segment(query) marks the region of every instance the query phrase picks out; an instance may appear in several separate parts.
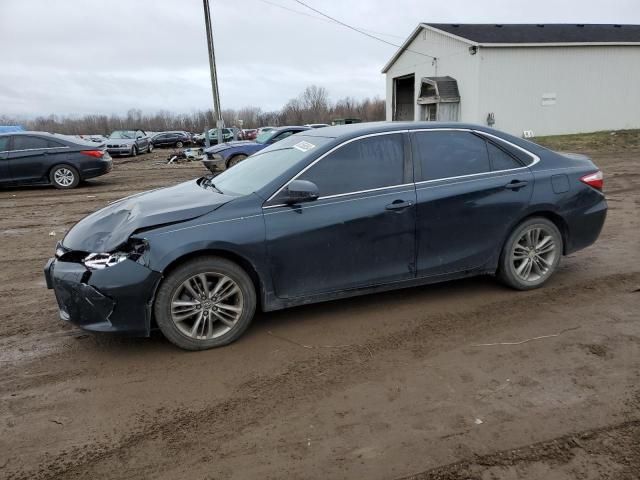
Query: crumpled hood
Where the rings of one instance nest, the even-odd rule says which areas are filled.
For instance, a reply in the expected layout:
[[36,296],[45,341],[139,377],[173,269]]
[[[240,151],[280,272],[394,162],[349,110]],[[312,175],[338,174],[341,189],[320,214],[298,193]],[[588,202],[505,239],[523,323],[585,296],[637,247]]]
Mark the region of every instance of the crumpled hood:
[[230,141],[232,142],[227,142],[220,145],[215,145],[205,149],[205,153],[217,153],[230,148],[247,145],[259,145],[253,141]]
[[128,240],[131,234],[140,229],[165,224],[189,220],[205,214],[220,207],[234,198],[200,186],[197,179],[169,187],[145,192],[121,199],[86,217],[73,226],[64,239],[62,243],[65,248],[80,251],[98,253],[110,252]]

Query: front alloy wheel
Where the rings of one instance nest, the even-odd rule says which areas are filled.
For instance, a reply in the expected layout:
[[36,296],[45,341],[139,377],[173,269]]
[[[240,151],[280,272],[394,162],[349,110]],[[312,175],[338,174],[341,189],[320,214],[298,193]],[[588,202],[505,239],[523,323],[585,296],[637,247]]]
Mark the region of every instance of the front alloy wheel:
[[239,338],[249,325],[253,317],[256,306],[256,295],[252,280],[243,269],[231,261],[217,257],[201,257],[188,261],[169,273],[159,288],[155,299],[154,310],[156,320],[165,337],[181,348],[189,350],[201,350],[229,344]]
[[544,218],[533,218],[524,222],[515,229],[507,240],[502,252],[498,274],[499,278],[508,285],[519,290],[526,290],[538,287],[545,283],[557,268],[563,251],[563,240],[560,232],[554,223]]
[[205,272],[193,276],[184,281],[175,292],[171,304],[172,320],[181,333],[196,340],[203,340],[217,338],[229,332],[237,323],[242,314],[243,306],[243,297],[239,286],[229,277],[221,273],[213,272]]

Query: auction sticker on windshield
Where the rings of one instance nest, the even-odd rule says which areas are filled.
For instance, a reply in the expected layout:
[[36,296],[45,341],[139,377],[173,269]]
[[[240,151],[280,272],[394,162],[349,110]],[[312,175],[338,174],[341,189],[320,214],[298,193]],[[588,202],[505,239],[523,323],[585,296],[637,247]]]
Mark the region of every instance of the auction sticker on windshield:
[[306,152],[310,150],[316,146],[306,141],[302,141],[292,146],[295,148],[303,152]]

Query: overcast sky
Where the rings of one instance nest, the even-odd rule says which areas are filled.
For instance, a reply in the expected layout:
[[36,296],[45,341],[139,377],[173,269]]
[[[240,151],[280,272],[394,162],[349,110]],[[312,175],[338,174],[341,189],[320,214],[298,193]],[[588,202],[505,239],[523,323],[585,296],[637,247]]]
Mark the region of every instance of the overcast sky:
[[[45,114],[124,113],[131,107],[153,112],[164,109],[179,112],[210,108],[211,98],[202,0],[0,0],[0,115],[32,116]],[[326,20],[292,0],[211,0],[222,107],[231,109],[253,104],[267,110],[277,109],[309,85],[316,84],[327,88],[332,99],[348,97],[384,96],[384,77],[379,71],[396,49]],[[640,23],[640,0],[304,0],[310,5],[354,26],[371,31],[393,43],[401,44],[419,22],[480,23]]]

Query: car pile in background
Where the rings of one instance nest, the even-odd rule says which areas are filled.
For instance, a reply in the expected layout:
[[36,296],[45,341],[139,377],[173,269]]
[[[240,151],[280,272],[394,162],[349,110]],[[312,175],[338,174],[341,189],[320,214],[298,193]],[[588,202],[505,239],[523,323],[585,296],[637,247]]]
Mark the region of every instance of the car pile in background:
[[[0,186],[49,184],[61,189],[75,188],[83,180],[106,174],[112,169],[112,157],[119,156],[135,157],[140,154],[151,153],[156,147],[173,149],[166,158],[167,165],[183,161],[202,161],[205,167],[213,173],[232,167],[249,156],[291,135],[307,130],[324,127],[328,124],[307,124],[309,125],[280,127],[266,126],[256,129],[222,128],[223,144],[218,145],[217,128],[198,134],[180,130],[157,132],[150,132],[140,129],[116,130],[107,136],[90,134],[76,135],[64,135],[41,132],[24,131],[20,128],[2,130],[0,134]],[[206,148],[207,136],[210,144]]]

